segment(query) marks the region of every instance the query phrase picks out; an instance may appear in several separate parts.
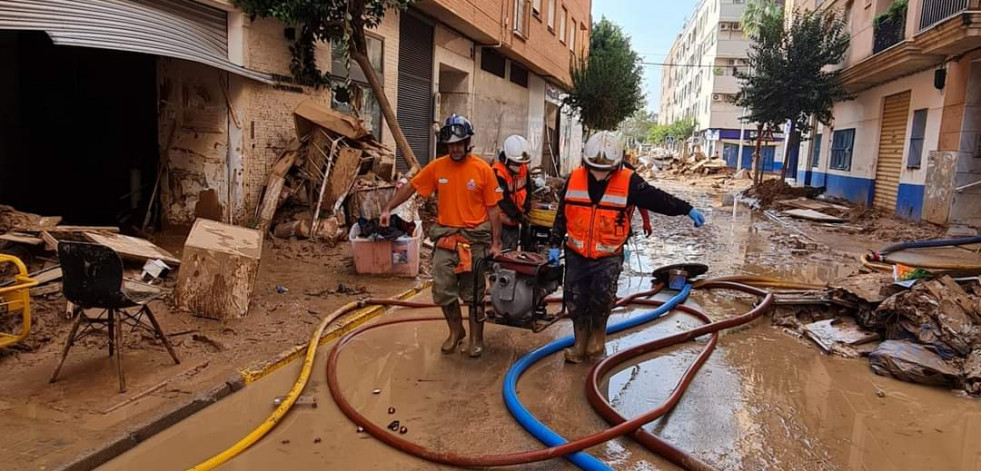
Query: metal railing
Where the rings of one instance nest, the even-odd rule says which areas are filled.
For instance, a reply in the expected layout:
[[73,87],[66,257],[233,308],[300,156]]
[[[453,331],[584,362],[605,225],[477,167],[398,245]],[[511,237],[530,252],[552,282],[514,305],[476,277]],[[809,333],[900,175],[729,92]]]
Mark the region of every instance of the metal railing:
[[966,10],[969,4],[969,0],[923,0],[919,29],[920,31],[924,30],[950,17],[959,12]]

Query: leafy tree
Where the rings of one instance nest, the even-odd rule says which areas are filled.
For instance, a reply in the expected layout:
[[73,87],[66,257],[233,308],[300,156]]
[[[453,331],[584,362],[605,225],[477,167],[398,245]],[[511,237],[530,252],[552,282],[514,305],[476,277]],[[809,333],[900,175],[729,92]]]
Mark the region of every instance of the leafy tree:
[[642,71],[639,55],[632,49],[630,39],[619,26],[603,17],[600,21],[594,24],[591,33],[588,57],[574,58],[570,67],[572,78],[572,90],[564,102],[577,112],[588,134],[597,130],[615,130],[623,120],[632,115],[643,106],[644,96],[641,89],[642,79]]
[[639,109],[632,115],[625,120],[619,127],[624,138],[636,143],[642,143],[648,140],[649,131],[656,126],[656,113],[646,111],[645,109]]
[[774,18],[778,18],[782,19],[783,15],[781,6],[774,0],[748,0],[741,16],[742,29],[747,36],[751,37],[755,37],[759,35],[761,27],[764,23]]
[[[294,78],[300,83],[317,86],[331,85],[330,76],[319,69],[315,56],[316,44],[321,42],[330,43],[340,46],[348,69],[353,58],[364,74],[403,156],[411,168],[410,173],[417,171],[420,166],[398,123],[394,110],[368,58],[365,30],[378,26],[388,10],[393,8],[403,10],[417,0],[231,0],[234,5],[253,17],[273,18],[286,24],[297,26],[296,38],[290,49],[292,56],[290,68]],[[341,91],[350,85],[347,78]]]
[[[786,131],[788,149],[793,148],[799,143],[799,134],[810,130],[810,120],[812,116],[822,123],[829,124],[833,118],[833,106],[835,102],[852,99],[841,82],[839,70],[826,71],[826,67],[840,63],[849,45],[849,39],[843,19],[834,11],[796,11],[793,16],[789,28],[785,30],[782,18],[766,15],[761,18],[748,54],[752,72],[737,74],[742,86],[735,103],[750,110],[746,120],[758,123],[757,151],[754,155],[754,169],[758,170],[760,140],[764,125],[776,128],[789,121],[790,125]],[[782,168],[782,178],[786,177],[787,165]],[[759,184],[758,173],[754,172],[754,177]]]
[[674,142],[679,142],[690,137],[696,128],[696,124],[694,120],[680,120],[668,125],[659,125],[652,127],[648,135],[648,140],[653,143],[662,144],[668,141],[670,137]]

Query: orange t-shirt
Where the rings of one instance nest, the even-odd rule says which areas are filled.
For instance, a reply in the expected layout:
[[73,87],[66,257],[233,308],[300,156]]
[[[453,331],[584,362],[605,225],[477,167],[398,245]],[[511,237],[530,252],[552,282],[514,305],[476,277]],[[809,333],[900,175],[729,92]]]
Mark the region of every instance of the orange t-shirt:
[[459,162],[454,161],[448,156],[443,156],[426,165],[411,181],[412,186],[424,197],[437,193],[438,213],[437,223],[443,226],[461,228],[473,228],[488,221],[488,208],[497,205],[503,196],[503,191],[499,186],[493,170],[485,161],[475,156],[469,155]]

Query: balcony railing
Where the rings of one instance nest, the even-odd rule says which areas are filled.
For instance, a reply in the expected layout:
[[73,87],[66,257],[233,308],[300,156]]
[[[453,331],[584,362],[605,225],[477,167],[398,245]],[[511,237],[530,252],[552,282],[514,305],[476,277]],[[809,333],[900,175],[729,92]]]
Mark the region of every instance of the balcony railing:
[[966,10],[969,4],[969,0],[924,0],[922,6],[922,11],[919,28],[920,32],[946,19],[959,12]]
[[883,15],[875,20],[874,29],[873,54],[876,54],[902,41],[905,35],[906,15],[906,8],[903,8],[892,14]]

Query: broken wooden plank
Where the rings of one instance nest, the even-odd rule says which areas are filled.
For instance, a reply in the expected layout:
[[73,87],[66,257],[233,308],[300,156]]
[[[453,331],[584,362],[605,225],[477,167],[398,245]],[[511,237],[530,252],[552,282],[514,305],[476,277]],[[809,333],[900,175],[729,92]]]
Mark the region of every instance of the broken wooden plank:
[[39,284],[37,285],[43,285],[47,283],[61,279],[64,275],[60,266],[56,266],[28,275]]
[[337,155],[328,180],[328,188],[322,202],[322,207],[327,208],[331,208],[332,213],[338,209],[336,205],[350,190],[358,174],[361,164],[360,160],[362,153],[360,150],[349,147],[341,147]]
[[118,227],[112,226],[82,226],[60,225],[53,228],[45,229],[49,232],[57,233],[72,232],[100,232],[119,233],[120,231]]
[[297,135],[304,136],[314,131],[316,126],[329,130],[337,135],[356,140],[363,138],[369,135],[368,131],[364,128],[360,121],[352,116],[341,113],[332,109],[327,105],[312,99],[308,99],[300,103],[294,110],[294,118]]
[[48,231],[41,231],[40,236],[43,240],[47,249],[51,251],[57,251],[58,245],[58,240],[53,237]]
[[27,234],[10,232],[5,234],[0,235],[0,240],[17,243],[35,246],[40,245],[44,243],[43,239],[31,236]]
[[785,214],[792,217],[814,221],[828,223],[843,222],[845,221],[841,218],[833,216],[817,211],[809,209],[793,209],[782,212]]
[[91,241],[111,248],[119,254],[121,258],[133,260],[142,261],[155,259],[159,259],[172,266],[180,264],[180,260],[162,248],[146,240],[119,234],[91,232],[83,232],[84,236]]
[[257,229],[263,233],[267,232],[270,226],[275,213],[279,206],[280,198],[285,181],[283,177],[274,174],[270,174],[269,178],[263,198],[260,204],[258,219]]
[[52,283],[42,286],[37,286],[29,289],[29,293],[31,297],[37,297],[44,296],[61,292],[62,288],[62,283]]

